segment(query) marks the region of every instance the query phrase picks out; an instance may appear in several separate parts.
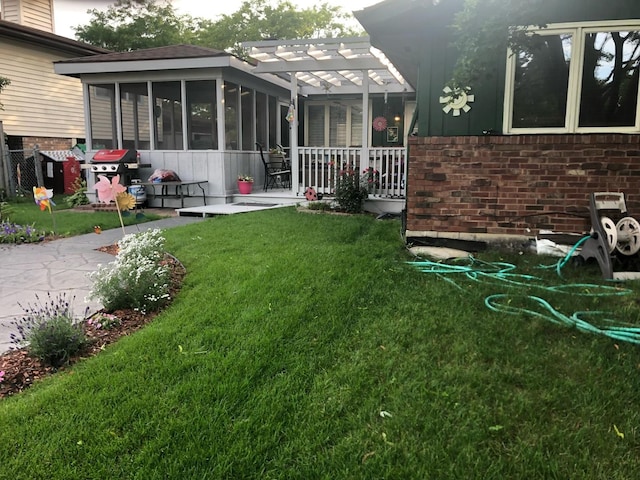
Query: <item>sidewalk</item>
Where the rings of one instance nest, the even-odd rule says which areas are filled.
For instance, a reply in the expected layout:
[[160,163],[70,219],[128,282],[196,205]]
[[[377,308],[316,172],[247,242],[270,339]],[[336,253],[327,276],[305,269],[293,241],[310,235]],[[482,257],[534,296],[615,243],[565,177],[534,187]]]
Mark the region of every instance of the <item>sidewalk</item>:
[[[48,292],[54,298],[59,294],[65,293],[68,299],[73,301],[73,311],[78,316],[83,314],[87,305],[92,313],[103,307],[95,301],[84,303],[91,286],[87,274],[95,270],[98,264],[105,264],[113,261],[114,256],[96,250],[96,248],[112,244],[121,239],[123,235],[121,227],[97,234],[93,233],[39,243],[15,245],[0,245],[0,354],[11,347],[9,336],[13,331],[9,326],[10,322],[22,316],[24,311],[19,304],[26,306],[39,304],[34,295],[39,296],[42,301],[46,300]],[[126,234],[157,228],[170,228],[200,221],[202,217],[176,216],[154,221],[125,227]]]

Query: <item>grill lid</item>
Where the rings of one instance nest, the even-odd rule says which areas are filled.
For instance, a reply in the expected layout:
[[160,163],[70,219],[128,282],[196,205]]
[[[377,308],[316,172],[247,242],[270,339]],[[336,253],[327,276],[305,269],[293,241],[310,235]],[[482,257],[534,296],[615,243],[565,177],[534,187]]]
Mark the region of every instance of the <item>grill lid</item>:
[[90,162],[95,163],[136,163],[136,150],[118,149],[103,149],[97,151]]

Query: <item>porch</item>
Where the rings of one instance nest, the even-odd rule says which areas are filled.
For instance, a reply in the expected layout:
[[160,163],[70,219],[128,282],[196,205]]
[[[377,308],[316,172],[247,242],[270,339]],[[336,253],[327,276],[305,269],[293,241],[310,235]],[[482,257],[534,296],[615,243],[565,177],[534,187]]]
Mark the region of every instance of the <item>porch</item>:
[[[164,204],[188,213],[221,210],[221,205],[243,203],[241,202],[284,205],[306,201],[305,192],[310,187],[329,200],[334,193],[335,181],[342,171],[350,170],[359,174],[368,187],[370,194],[364,208],[381,213],[398,213],[403,210],[406,190],[407,155],[404,147],[355,148],[313,147],[297,147],[297,157],[291,160],[292,174],[291,187],[262,190],[265,175],[259,152],[197,152],[187,151],[173,152],[141,151],[142,162],[151,166],[141,170],[140,177],[144,180],[156,169],[174,170],[183,181],[204,181],[204,203],[201,194],[188,198],[163,198]],[[253,194],[239,195],[236,180],[240,174],[253,176],[254,180]],[[151,207],[159,206],[161,200],[149,195],[149,203]]]

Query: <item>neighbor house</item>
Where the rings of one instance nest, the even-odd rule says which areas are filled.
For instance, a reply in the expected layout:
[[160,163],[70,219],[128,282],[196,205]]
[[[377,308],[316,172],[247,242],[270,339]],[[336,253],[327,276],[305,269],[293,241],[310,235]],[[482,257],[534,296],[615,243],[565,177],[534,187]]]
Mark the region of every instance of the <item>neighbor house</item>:
[[0,77],[8,78],[11,83],[0,93],[0,101],[4,106],[0,114],[9,149],[14,150],[31,149],[37,144],[43,150],[70,149],[77,141],[85,138],[83,96],[81,82],[74,78],[56,75],[53,68],[53,61],[107,52],[107,50],[82,43],[54,34],[53,15],[53,0],[0,0]]
[[[388,0],[354,13],[370,36],[372,44],[381,49],[417,91],[416,136],[410,137],[407,188],[406,234],[408,238],[439,238],[478,240],[505,240],[513,236],[531,237],[542,230],[577,233],[590,231],[589,199],[592,192],[613,191],[625,193],[630,214],[640,215],[640,125],[638,83],[640,76],[640,3],[636,0],[612,0],[604,2],[569,0],[548,0],[544,4],[549,20],[545,29],[531,27],[536,34],[527,46],[513,52],[505,50],[487,59],[495,65],[489,74],[481,77],[458,98],[446,89],[458,56],[452,44],[456,34],[451,25],[464,0]],[[478,45],[478,55],[493,55]]]

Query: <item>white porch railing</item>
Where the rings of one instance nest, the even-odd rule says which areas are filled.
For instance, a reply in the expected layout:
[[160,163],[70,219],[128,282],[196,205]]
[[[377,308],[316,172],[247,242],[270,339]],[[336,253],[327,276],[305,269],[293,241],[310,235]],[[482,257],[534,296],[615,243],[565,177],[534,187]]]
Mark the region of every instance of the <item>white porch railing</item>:
[[298,193],[304,193],[307,187],[312,187],[319,193],[327,195],[333,194],[336,179],[341,171],[350,170],[356,171],[368,181],[371,195],[380,197],[403,198],[405,194],[407,164],[406,147],[385,147],[365,149],[364,160],[362,154],[363,148],[334,148],[312,147],[298,147],[299,171],[299,183]]

